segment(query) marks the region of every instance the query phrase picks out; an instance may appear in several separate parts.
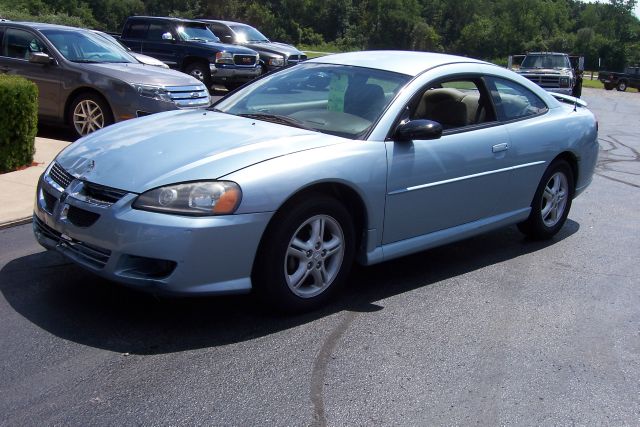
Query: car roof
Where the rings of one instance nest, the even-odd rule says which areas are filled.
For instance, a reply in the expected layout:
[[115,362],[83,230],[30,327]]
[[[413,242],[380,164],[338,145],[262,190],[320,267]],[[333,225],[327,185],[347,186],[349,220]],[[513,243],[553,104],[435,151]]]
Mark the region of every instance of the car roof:
[[138,18],[152,20],[165,20],[177,22],[186,22],[193,23],[202,24],[204,23],[200,20],[175,17],[169,17],[147,16],[141,16],[135,15],[137,16],[131,16],[130,19]]
[[381,51],[363,51],[335,54],[325,56],[312,59],[304,62],[357,66],[383,70],[408,75],[415,76],[429,69],[443,65],[458,63],[468,63],[489,64],[485,62],[470,58],[452,55],[428,52],[406,51]]
[[21,26],[32,28],[37,30],[50,29],[57,29],[78,31],[88,31],[88,30],[81,28],[74,27],[55,24],[43,23],[34,22],[18,21],[7,21],[2,23],[4,23]]
[[250,25],[245,23],[233,21],[220,20],[214,19],[202,18],[201,21],[212,22],[218,23],[229,26],[234,25],[241,25],[245,26],[250,27]]

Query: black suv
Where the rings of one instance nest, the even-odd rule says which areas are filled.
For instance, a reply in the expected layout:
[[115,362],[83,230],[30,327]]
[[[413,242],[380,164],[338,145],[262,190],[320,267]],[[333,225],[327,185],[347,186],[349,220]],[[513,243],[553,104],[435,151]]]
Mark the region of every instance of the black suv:
[[171,67],[192,75],[205,83],[209,88],[212,83],[218,83],[233,87],[246,82],[262,74],[258,53],[248,48],[224,44],[210,31],[206,24],[198,21],[177,18],[134,16],[126,20],[120,40],[135,52],[141,53],[163,61]]
[[253,27],[243,23],[208,19],[201,19],[202,22],[206,22],[215,35],[219,37],[225,43],[230,43],[247,47],[257,51],[260,55],[260,61],[263,73],[274,70],[306,60],[307,56],[293,46],[286,44],[271,41],[259,31]]

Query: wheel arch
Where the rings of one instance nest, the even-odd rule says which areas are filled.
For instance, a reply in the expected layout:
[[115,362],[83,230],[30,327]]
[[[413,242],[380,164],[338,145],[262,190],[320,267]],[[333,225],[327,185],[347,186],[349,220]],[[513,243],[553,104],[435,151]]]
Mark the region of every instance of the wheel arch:
[[574,183],[574,187],[576,187],[578,182],[579,176],[579,169],[578,162],[579,164],[578,157],[572,152],[568,151],[564,151],[555,157],[550,164],[558,160],[564,160],[570,165],[573,176]]
[[322,182],[314,183],[299,189],[290,195],[278,208],[270,220],[261,238],[258,246],[259,250],[261,249],[266,237],[278,221],[279,217],[279,213],[283,212],[291,205],[301,200],[314,194],[320,194],[335,198],[338,202],[342,203],[349,212],[353,222],[356,240],[355,245],[357,254],[366,248],[366,233],[369,222],[368,211],[364,200],[359,193],[352,187],[344,183],[332,181],[333,182]]
[[92,87],[83,86],[75,89],[67,96],[64,107],[63,117],[64,123],[69,124],[71,111],[70,111],[72,102],[81,94],[86,93],[96,95],[100,97],[108,106],[115,121],[115,114],[114,109],[112,105],[107,98],[98,90]]
[[193,64],[198,63],[205,65],[208,69],[209,65],[209,62],[204,58],[196,56],[188,56],[183,58],[181,64],[180,69],[183,73],[185,71],[187,67]]

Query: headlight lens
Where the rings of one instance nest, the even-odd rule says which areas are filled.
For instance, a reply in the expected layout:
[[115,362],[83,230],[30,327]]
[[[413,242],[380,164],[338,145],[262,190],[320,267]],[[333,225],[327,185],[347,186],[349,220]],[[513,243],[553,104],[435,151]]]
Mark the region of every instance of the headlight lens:
[[233,64],[233,55],[229,52],[217,52],[215,61],[216,63],[229,64]]
[[221,215],[232,214],[239,206],[242,196],[241,188],[235,183],[228,181],[203,181],[165,186],[150,190],[140,195],[133,204],[133,208],[136,209],[182,215],[199,216]]
[[269,65],[274,66],[284,66],[284,59],[282,56],[279,56],[269,59]]
[[159,86],[140,84],[134,84],[132,85],[140,96],[151,98],[156,100],[160,100],[168,102],[173,102],[171,98],[168,90],[163,87]]
[[561,87],[569,87],[570,83],[570,78],[567,76],[562,76],[564,77],[560,77],[560,81],[559,82]]

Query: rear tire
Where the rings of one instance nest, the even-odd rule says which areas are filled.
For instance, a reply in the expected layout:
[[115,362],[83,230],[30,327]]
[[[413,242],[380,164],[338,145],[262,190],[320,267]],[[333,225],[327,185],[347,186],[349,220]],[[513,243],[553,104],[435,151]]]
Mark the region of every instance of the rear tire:
[[626,91],[627,87],[627,82],[623,80],[619,82],[618,83],[616,87],[617,91],[622,91],[622,92]]
[[353,262],[355,250],[355,235],[352,219],[344,206],[335,199],[318,193],[307,195],[277,213],[266,232],[257,254],[252,277],[256,292],[272,307],[284,312],[299,312],[313,310],[326,302],[344,285]]
[[573,172],[569,164],[564,160],[559,159],[553,162],[546,170],[535,193],[531,206],[531,211],[527,220],[518,224],[518,228],[526,235],[534,239],[548,239],[554,236],[562,227],[566,221],[572,203],[575,187]]

